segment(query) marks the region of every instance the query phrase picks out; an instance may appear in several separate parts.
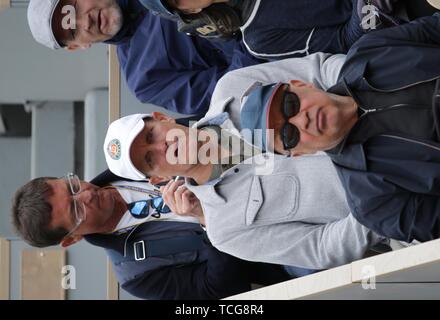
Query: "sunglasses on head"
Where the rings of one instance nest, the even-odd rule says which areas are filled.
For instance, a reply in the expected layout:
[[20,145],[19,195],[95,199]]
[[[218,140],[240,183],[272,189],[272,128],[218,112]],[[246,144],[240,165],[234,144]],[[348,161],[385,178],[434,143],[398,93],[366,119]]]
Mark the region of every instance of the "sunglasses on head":
[[170,208],[164,204],[162,197],[158,197],[150,199],[133,202],[128,205],[128,209],[131,215],[136,219],[144,219],[150,215],[150,207],[154,209],[156,214],[166,214],[171,212]]
[[298,97],[295,93],[287,91],[289,87],[287,84],[283,93],[283,98],[281,107],[281,111],[285,119],[285,123],[281,130],[281,137],[283,144],[284,150],[289,150],[297,146],[299,142],[300,138],[300,133],[299,129],[288,121],[291,118],[295,116],[299,113],[300,109],[300,101]]

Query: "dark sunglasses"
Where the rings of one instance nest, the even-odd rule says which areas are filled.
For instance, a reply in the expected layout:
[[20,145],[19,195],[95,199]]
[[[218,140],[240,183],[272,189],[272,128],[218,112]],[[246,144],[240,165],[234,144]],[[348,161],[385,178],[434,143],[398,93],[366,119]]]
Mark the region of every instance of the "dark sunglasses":
[[162,197],[157,197],[151,199],[133,202],[128,205],[128,209],[133,218],[138,219],[144,219],[150,215],[150,207],[156,210],[156,214],[166,214],[171,212],[170,208],[164,204]]
[[281,110],[284,117],[286,121],[282,128],[281,133],[281,137],[283,144],[284,150],[289,150],[297,146],[299,142],[300,138],[300,132],[298,128],[292,124],[288,122],[289,118],[296,116],[300,110],[300,101],[298,97],[295,93],[287,91],[290,86],[286,85],[283,95],[283,101],[281,106]]

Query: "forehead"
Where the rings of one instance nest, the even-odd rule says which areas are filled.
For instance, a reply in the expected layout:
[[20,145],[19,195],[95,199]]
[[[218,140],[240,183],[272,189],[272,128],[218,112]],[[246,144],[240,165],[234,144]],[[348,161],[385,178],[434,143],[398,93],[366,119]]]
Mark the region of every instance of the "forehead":
[[151,128],[152,125],[154,125],[154,120],[150,120],[144,119],[144,124],[143,128],[136,137],[135,140],[137,140],[143,137],[149,128]]
[[55,180],[48,180],[48,183],[51,187],[52,191],[47,200],[52,207],[51,220],[51,226],[55,227],[68,225],[67,224],[66,220],[70,220],[70,211],[69,213],[70,205],[70,193],[68,189],[69,188],[66,179],[57,179]]
[[142,130],[140,131],[131,144],[130,149],[131,158],[133,158],[133,153],[135,153],[137,147],[140,147],[140,145],[144,145],[146,141],[146,139],[145,137],[148,132],[148,130],[152,127],[154,119],[149,121],[150,120],[145,119],[144,122],[144,126]]
[[[75,4],[76,0],[60,0],[60,1],[55,9],[54,14],[52,20],[52,27],[55,37],[58,42],[62,42],[64,45],[71,37],[71,29],[67,28],[68,24],[64,27],[65,22],[69,22],[67,19],[71,17],[71,18],[76,19],[76,13],[68,8],[67,6],[72,6],[72,10]],[[62,12],[64,7],[66,11]]]

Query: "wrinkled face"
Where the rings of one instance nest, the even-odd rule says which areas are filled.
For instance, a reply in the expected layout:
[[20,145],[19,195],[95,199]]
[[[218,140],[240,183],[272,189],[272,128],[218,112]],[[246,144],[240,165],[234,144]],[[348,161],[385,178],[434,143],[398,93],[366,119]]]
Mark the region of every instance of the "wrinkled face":
[[116,0],[61,0],[55,10],[52,22],[52,26],[56,39],[67,47],[67,49],[74,50],[81,48],[85,49],[90,47],[93,43],[102,42],[111,39],[118,33],[122,26],[123,22],[123,14]]
[[135,167],[144,174],[150,177],[161,177],[188,176],[189,171],[197,165],[197,155],[200,144],[197,140],[197,131],[181,125],[176,124],[175,120],[159,113],[153,113],[153,118],[145,121],[145,127],[134,140],[130,149],[130,157]]
[[[351,102],[349,97],[341,97],[327,93],[312,86],[298,81],[293,81],[287,86],[283,87],[276,93],[271,106],[269,117],[269,128],[274,130],[275,139],[273,144],[274,150],[278,153],[295,155],[308,154],[331,149],[338,145],[349,132],[357,120],[356,107],[353,101]],[[283,112],[283,99],[285,90],[295,93],[299,100],[299,107],[296,114],[290,117],[286,117]],[[297,128],[298,138],[298,144],[290,150],[285,150],[282,137],[283,128],[287,123]]]
[[[105,228],[106,224],[112,216],[115,208],[115,201],[112,189],[103,189],[89,183],[81,181],[81,187],[82,191],[74,197],[80,205],[84,204],[86,211],[86,218],[74,233],[78,235],[84,235],[102,232]],[[68,182],[64,179],[47,180],[47,182],[51,187],[53,192],[47,199],[52,207],[52,215],[51,228],[63,227],[69,232],[75,228],[76,224],[73,199]]]
[[164,4],[170,8],[176,9],[185,13],[196,13],[216,2],[226,2],[229,0],[173,0],[162,0]]

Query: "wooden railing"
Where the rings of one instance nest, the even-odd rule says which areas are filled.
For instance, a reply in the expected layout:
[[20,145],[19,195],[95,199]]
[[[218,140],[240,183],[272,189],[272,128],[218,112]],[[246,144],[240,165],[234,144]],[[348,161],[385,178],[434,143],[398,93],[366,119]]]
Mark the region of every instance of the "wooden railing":
[[[116,50],[116,46],[109,46],[109,123],[113,122],[119,118],[121,113],[120,111],[121,97],[121,77],[120,68],[117,56]],[[107,262],[107,300],[119,300],[119,285],[115,277],[110,259],[108,257]]]
[[0,238],[0,300],[10,300],[10,243],[7,239]]
[[336,268],[304,277],[234,296],[228,299],[233,300],[268,300],[279,299],[283,300],[302,299],[360,299],[364,300],[373,299],[440,299],[440,239],[364,259]]

